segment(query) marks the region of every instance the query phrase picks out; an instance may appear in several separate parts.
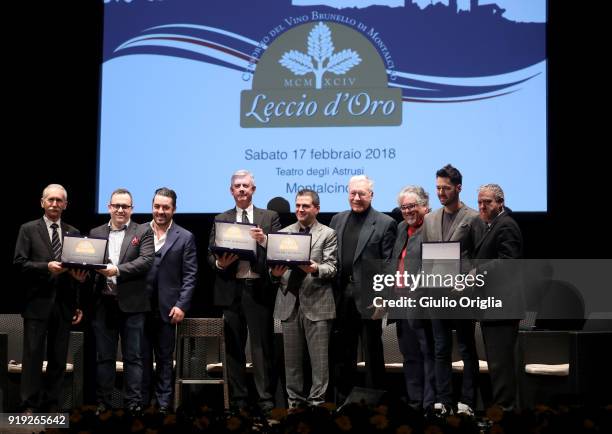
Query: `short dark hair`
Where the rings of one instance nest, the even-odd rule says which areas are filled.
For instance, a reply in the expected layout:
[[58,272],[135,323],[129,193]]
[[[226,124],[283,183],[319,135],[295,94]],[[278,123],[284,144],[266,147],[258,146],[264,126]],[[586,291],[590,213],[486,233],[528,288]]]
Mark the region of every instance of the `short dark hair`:
[[320,200],[319,196],[317,192],[311,189],[304,188],[304,189],[299,190],[296,196],[296,198],[300,196],[311,196],[313,205],[318,206],[316,207],[320,206]]
[[117,194],[125,194],[129,195],[131,201],[133,206],[133,200],[132,195],[129,190],[128,190],[124,188],[118,188],[111,193],[110,199],[112,200],[112,197]]
[[462,175],[458,169],[454,167],[450,164],[447,164],[436,172],[436,177],[449,178],[451,183],[456,186],[457,185],[462,184]]
[[156,195],[158,195],[171,198],[173,207],[176,208],[176,202],[177,196],[175,191],[169,188],[165,187],[161,187],[156,190],[153,198],[153,202]]

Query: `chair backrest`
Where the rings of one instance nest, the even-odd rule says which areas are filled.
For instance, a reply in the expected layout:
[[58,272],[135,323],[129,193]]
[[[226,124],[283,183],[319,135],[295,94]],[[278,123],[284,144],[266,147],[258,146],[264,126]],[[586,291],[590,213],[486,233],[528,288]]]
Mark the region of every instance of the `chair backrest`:
[[399,349],[399,347],[396,330],[396,323],[391,323],[386,325],[383,329],[383,333],[382,338],[383,343],[384,359],[385,363],[403,363],[403,358]]
[[224,329],[223,318],[187,318],[179,324],[177,331],[177,377],[184,379],[193,378],[207,378],[212,376],[207,366],[218,363],[224,363]]
[[519,337],[520,353],[522,364],[547,364],[551,365],[568,363],[570,359],[570,333],[563,331],[521,331]]
[[539,304],[537,310],[537,314],[535,325],[537,329],[554,330],[581,330],[585,322],[585,305],[583,297],[579,290],[571,283],[559,280],[552,280],[546,285],[542,285],[537,295]]
[[0,333],[6,333],[8,336],[8,341],[7,356],[9,361],[12,360],[21,363],[23,342],[23,318],[18,314],[2,314],[0,317]]

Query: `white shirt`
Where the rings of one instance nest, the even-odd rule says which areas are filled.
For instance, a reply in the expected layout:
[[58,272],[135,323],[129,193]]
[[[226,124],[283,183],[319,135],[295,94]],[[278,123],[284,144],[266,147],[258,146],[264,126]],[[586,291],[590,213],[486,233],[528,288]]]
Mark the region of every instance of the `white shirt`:
[[[251,270],[251,265],[249,261],[244,260],[240,260],[237,268],[236,278],[241,279],[247,279],[245,278],[253,279],[261,277],[259,274]],[[250,224],[254,224],[254,210],[252,202],[246,209],[248,217]],[[236,222],[242,222],[243,209],[236,206]]]
[[[117,276],[119,275],[119,271],[118,267],[120,258],[121,247],[125,237],[126,232],[131,220],[129,220],[122,229],[118,230],[114,230],[110,221],[108,225],[110,229],[108,243],[108,256],[110,263],[106,265],[109,269],[111,264],[117,266]],[[112,277],[106,279],[115,284],[117,281],[116,276]]]
[[154,236],[155,253],[156,252],[157,252],[162,248],[165,243],[167,238],[167,234],[169,231],[173,223],[172,219],[166,230],[158,239],[157,234],[157,233],[154,226],[154,222],[153,219],[150,223],[150,228],[151,226]]

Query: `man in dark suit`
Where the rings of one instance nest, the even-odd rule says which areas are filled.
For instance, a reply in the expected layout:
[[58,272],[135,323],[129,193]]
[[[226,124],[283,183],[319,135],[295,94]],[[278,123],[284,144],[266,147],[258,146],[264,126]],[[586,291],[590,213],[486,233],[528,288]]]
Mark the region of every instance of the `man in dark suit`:
[[[15,248],[14,263],[20,272],[25,298],[22,313],[24,324],[22,370],[20,394],[22,410],[27,411],[54,411],[58,410],[60,392],[65,370],[71,324],[79,324],[83,313],[77,308],[79,287],[76,280],[82,282],[86,275],[84,271],[69,270],[61,266],[61,252],[64,236],[68,233],[79,234],[77,229],[60,219],[67,206],[67,192],[60,184],[50,184],[43,191],[40,203],[44,211],[42,218],[23,224],[20,229]],[[47,340],[47,367],[46,384],[43,385],[41,369],[44,357],[45,339]]]
[[336,231],[338,238],[338,261],[339,269],[337,281],[336,319],[333,329],[332,357],[334,361],[334,375],[337,403],[342,403],[347,397],[355,382],[358,343],[360,337],[365,360],[365,387],[383,389],[385,371],[382,341],[382,320],[377,316],[381,313],[373,307],[372,276],[383,271],[390,261],[397,232],[397,224],[393,219],[377,211],[371,207],[373,195],[373,183],[366,175],[359,175],[351,178],[348,185],[350,210],[334,215],[329,226]]
[[518,264],[511,260],[522,258],[522,236],[519,226],[511,216],[509,209],[504,206],[504,192],[498,184],[487,184],[479,188],[478,197],[479,215],[487,227],[485,234],[476,246],[475,252],[476,266],[475,273],[486,274],[484,296],[494,296],[503,301],[503,310],[500,318],[487,318],[489,312],[485,312],[481,324],[493,394],[493,403],[508,411],[513,410],[517,404],[517,388],[515,360],[515,348],[518,335],[519,321],[523,316],[522,312],[523,308],[517,269]]
[[[257,208],[252,204],[252,197],[256,189],[254,177],[249,171],[239,170],[231,176],[230,191],[237,206],[215,217],[215,221],[249,223],[257,226],[250,230],[251,237],[257,241],[256,259],[252,262],[241,260],[234,254],[217,255],[210,251],[208,260],[216,275],[214,287],[214,303],[223,308],[230,394],[233,408],[246,408],[248,401],[248,392],[245,372],[247,329],[250,337],[251,353],[253,361],[254,379],[258,395],[258,403],[261,410],[268,413],[274,406],[273,395],[273,308],[276,295],[272,287],[266,262],[267,233],[280,230],[279,216],[276,212]],[[208,245],[214,246],[215,230],[213,225]]]
[[[461,399],[457,406],[457,412],[472,415],[476,397],[476,389],[479,370],[474,334],[475,330],[475,320],[469,319],[432,318],[435,352],[435,367],[437,398],[436,406],[441,416],[445,416],[453,412],[452,381],[452,330],[456,328],[458,346],[464,365]],[[462,176],[458,169],[449,164],[436,172],[436,192],[443,207],[425,216],[423,228],[423,242],[460,242],[462,271],[468,272],[471,268],[475,247],[485,229],[476,211],[466,206],[459,198],[462,187]]]
[[[403,357],[403,365],[406,388],[410,406],[419,411],[431,412],[435,403],[435,377],[434,348],[431,321],[423,316],[427,313],[416,307],[389,311],[389,323],[395,321],[399,347]],[[421,257],[422,225],[426,214],[430,211],[429,204],[429,195],[421,186],[405,186],[398,195],[398,205],[404,219],[398,226],[398,235],[393,249],[391,273],[399,272],[400,274],[417,275],[421,268]],[[398,286],[396,290],[396,295],[409,297],[417,299],[420,294],[418,289],[408,287]]]
[[[156,399],[160,413],[167,413],[172,406],[172,393],[173,355],[175,347],[175,337],[176,325],[182,321],[190,305],[197,278],[197,256],[194,235],[174,222],[173,217],[176,210],[176,192],[167,188],[161,188],[155,191],[152,206],[153,219],[150,224],[154,236],[155,252],[154,264],[148,275],[149,292],[152,296],[151,311],[146,320],[144,359],[145,363],[144,369],[143,396],[148,397],[152,382]],[[155,355],[156,367],[155,381],[151,382],[152,366],[152,349]]]
[[150,310],[150,295],[147,291],[146,277],[154,261],[154,247],[153,234],[149,225],[136,223],[131,220],[133,205],[131,193],[124,189],[117,189],[112,193],[108,207],[111,221],[91,230],[90,236],[108,238],[106,257],[107,268],[98,271],[95,281],[95,298],[94,317],[92,323],[96,340],[97,362],[97,389],[98,413],[102,413],[111,407],[112,392],[115,381],[115,364],[119,336],[121,336],[125,386],[125,405],[131,413],[136,414],[142,411],[142,384],[143,366],[142,347],[145,318],[145,313]]
[[[301,265],[290,270],[285,266],[276,266],[272,268],[272,275],[280,289],[277,293],[274,317],[281,320],[283,335],[286,381],[286,385],[290,409],[303,405],[318,405],[323,403],[329,382],[329,342],[332,320],[335,316],[335,305],[332,284],[337,268],[337,238],[334,230],[318,222],[316,217],[320,209],[319,195],[313,190],[305,189],[298,192],[296,198],[296,214],[298,221],[282,230],[282,232],[307,233],[311,235],[310,265]],[[304,368],[303,363],[305,352],[309,355],[312,381],[309,394],[304,394]]]

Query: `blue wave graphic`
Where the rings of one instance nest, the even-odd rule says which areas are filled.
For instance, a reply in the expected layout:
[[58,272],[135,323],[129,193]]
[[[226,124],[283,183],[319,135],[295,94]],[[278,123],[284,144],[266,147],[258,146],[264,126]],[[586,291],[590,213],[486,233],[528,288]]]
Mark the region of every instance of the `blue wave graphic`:
[[[188,59],[211,64],[238,71],[245,71],[249,62],[256,63],[258,59],[251,55],[259,43],[243,35],[212,27],[192,25],[185,23],[177,23],[149,28],[140,35],[122,43],[114,50],[113,57],[141,54],[154,54]],[[401,88],[404,101],[417,102],[464,102],[502,96],[516,91],[519,86],[543,72],[545,65],[541,64],[508,74],[502,74],[497,76],[454,78],[411,74],[405,71],[393,71],[394,80],[389,83],[390,86]],[[264,44],[260,50],[266,49]]]

